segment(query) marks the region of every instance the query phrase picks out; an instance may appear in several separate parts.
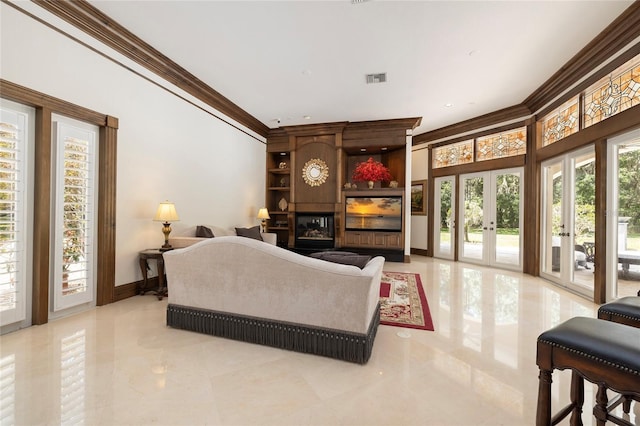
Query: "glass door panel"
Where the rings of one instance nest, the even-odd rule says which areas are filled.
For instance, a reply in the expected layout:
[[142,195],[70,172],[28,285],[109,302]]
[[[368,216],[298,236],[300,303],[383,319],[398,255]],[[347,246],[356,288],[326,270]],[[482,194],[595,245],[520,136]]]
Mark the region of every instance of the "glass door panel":
[[542,227],[542,245],[541,256],[542,262],[541,269],[543,273],[550,274],[556,277],[560,277],[562,266],[561,257],[563,241],[564,231],[561,227],[563,223],[562,209],[563,189],[563,174],[562,161],[555,160],[543,165],[542,170],[543,210],[541,215]]
[[462,209],[460,222],[463,226],[463,232],[461,244],[460,260],[482,261],[485,260],[484,252],[483,248],[484,234],[487,229],[485,214],[485,181],[488,173],[469,175],[460,177],[461,197],[461,205]]
[[595,246],[595,154],[591,148],[587,152],[572,158],[572,175],[574,183],[572,210],[572,243],[573,249],[569,248],[571,260],[569,271],[571,275],[571,282],[577,286],[584,288],[589,294],[593,294],[594,285],[593,258],[591,248]]
[[434,179],[435,191],[435,197],[436,204],[434,208],[434,256],[439,258],[454,259],[455,219],[455,203],[453,203],[455,191],[455,181],[453,176],[449,176]]
[[608,211],[613,212],[607,218],[607,284],[607,300],[630,296],[635,296],[640,288],[640,172],[640,129],[630,132],[610,140],[608,146],[609,152],[607,157],[608,207]]
[[550,160],[542,164],[542,230],[541,271],[542,275],[562,286],[589,297],[593,297],[593,257],[588,252],[593,247],[595,227],[595,154],[592,146],[582,150],[567,154],[558,159]]
[[493,174],[492,185],[495,196],[495,247],[494,254],[495,264],[521,268],[522,262],[521,252],[522,240],[522,190],[523,186],[522,169],[510,171],[499,171]]

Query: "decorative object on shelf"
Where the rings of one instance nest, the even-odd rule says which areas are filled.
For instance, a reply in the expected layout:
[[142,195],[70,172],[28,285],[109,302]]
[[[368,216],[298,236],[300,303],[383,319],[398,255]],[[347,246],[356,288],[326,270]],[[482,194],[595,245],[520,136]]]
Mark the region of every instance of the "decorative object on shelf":
[[285,198],[284,197],[279,201],[278,206],[282,211],[286,211],[288,204]]
[[343,187],[345,188],[343,189],[351,189],[351,184],[352,183],[346,182]]
[[370,180],[370,181],[367,182],[368,187],[369,189],[373,189],[375,184],[375,182]]
[[287,167],[287,163],[285,162],[280,162],[278,168],[281,169],[286,169]]
[[302,171],[302,176],[304,180],[308,185],[313,187],[322,185],[327,180],[329,173],[328,166],[323,160],[319,159],[311,159],[304,164]]
[[267,219],[271,219],[268,212],[267,208],[260,208],[258,212],[257,219],[261,219],[262,231],[263,233],[266,232],[266,221]]
[[417,181],[413,181],[411,187],[411,215],[426,215],[426,200],[427,180],[421,180]]
[[281,178],[280,181],[280,185],[281,187],[285,187],[286,185],[286,180],[285,178]]
[[357,189],[357,184],[353,183],[351,185],[351,189],[355,189],[353,190]]
[[392,188],[397,188],[398,186],[398,182],[394,180],[392,180],[391,182],[390,180],[389,187]]
[[171,230],[170,223],[180,220],[177,214],[174,204],[168,201],[160,203],[153,221],[163,222],[163,226],[162,231],[164,235],[165,239],[164,245],[159,249],[162,251],[172,250],[172,247],[168,241]]
[[374,160],[371,156],[366,162],[361,162],[357,164],[353,174],[353,181],[367,181],[370,189],[372,189],[375,182],[382,181],[390,181],[393,179],[387,167],[380,162]]

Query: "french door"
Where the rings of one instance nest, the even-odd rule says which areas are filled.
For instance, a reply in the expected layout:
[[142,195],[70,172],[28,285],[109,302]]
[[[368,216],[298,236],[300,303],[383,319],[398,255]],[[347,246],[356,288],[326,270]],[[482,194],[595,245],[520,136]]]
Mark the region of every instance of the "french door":
[[434,178],[435,191],[434,196],[435,201],[434,212],[434,257],[449,259],[454,259],[455,223],[455,177],[453,176]]
[[463,227],[459,236],[459,260],[517,270],[522,270],[522,218],[523,168],[517,168],[460,175],[460,209],[458,223]]
[[640,129],[621,135],[608,141],[607,168],[607,204],[608,208],[607,223],[607,301],[621,297],[636,295],[639,289],[640,271],[640,139]]
[[593,254],[595,231],[595,154],[593,146],[585,148],[542,163],[541,263],[541,275],[550,280],[577,293],[592,298],[594,293]]
[[33,108],[7,101],[2,99],[0,107],[0,326],[16,329],[30,325],[31,303],[31,290],[30,286],[32,253],[30,249],[31,227],[33,207],[33,200],[30,186],[33,179],[32,160],[32,148],[34,144],[34,132],[35,112]]
[[52,191],[52,198],[54,202],[53,227],[54,231],[53,240],[52,285],[53,303],[50,318],[58,316],[60,312],[81,305],[95,305],[96,270],[95,231],[97,216],[96,206],[97,200],[97,153],[98,127],[60,116],[54,115],[53,120],[54,149],[53,160],[55,175]]

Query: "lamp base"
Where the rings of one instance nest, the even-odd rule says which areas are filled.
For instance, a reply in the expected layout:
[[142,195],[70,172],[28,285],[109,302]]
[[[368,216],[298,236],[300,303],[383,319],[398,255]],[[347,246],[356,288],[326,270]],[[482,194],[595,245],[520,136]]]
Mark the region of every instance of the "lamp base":
[[169,243],[168,241],[171,230],[170,224],[169,222],[165,222],[164,224],[163,222],[163,227],[162,231],[164,235],[165,239],[163,246],[159,249],[161,252],[166,251],[174,249],[173,248]]

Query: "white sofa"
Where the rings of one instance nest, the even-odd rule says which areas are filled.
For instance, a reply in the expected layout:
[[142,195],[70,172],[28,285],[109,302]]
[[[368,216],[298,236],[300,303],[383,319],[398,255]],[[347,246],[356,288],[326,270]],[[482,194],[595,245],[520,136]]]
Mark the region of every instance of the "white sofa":
[[248,238],[229,236],[212,238],[182,249],[164,253],[165,266],[169,288],[167,315],[167,322],[169,326],[302,352],[316,354],[361,363],[368,362],[379,321],[379,291],[384,257],[373,257],[362,270],[356,266],[333,263],[300,255],[273,245]]
[[[209,239],[202,237],[196,237],[197,226],[192,226],[174,233],[169,239],[169,243],[174,249],[187,247],[196,243]],[[204,225],[212,231],[215,237],[228,236],[236,236],[235,228],[224,228],[216,226]],[[277,242],[277,235],[274,233],[260,233],[264,241],[275,246]]]

